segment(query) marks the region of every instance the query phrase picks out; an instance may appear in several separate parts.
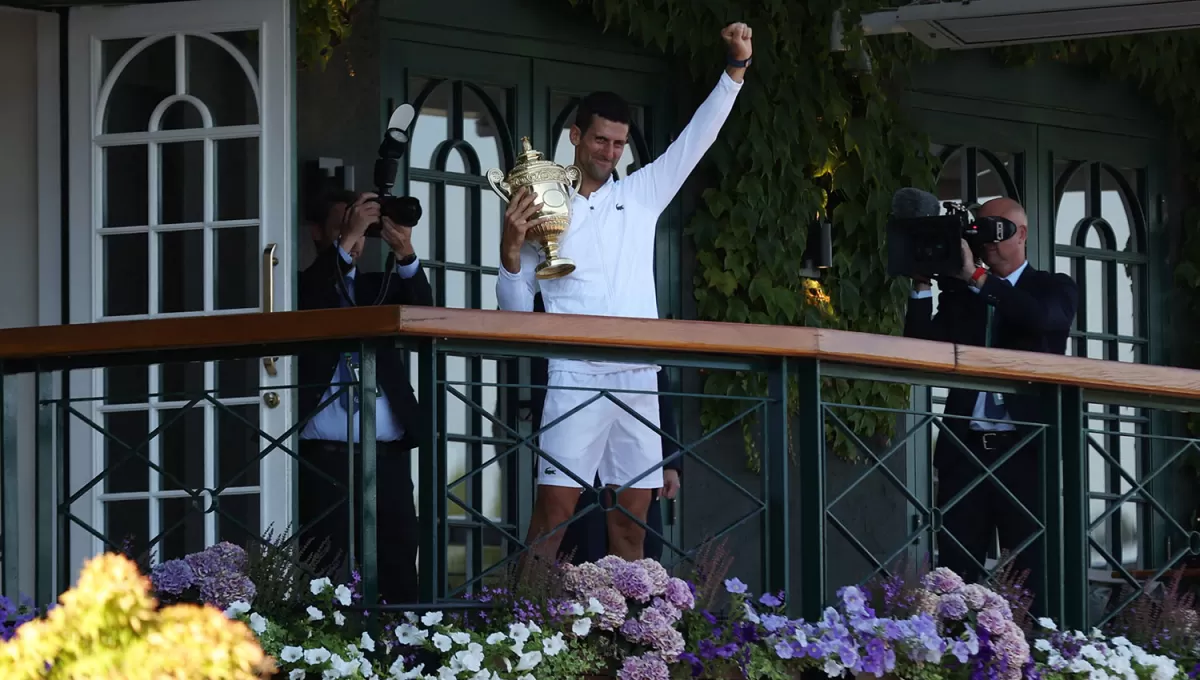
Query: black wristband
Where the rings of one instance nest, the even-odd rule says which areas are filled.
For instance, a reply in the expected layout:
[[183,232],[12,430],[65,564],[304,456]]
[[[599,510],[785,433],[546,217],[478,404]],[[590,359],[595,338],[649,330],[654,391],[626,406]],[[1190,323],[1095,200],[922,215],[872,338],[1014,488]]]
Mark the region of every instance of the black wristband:
[[726,55],[726,62],[727,66],[738,68],[745,68],[750,66],[752,62],[752,56],[744,60],[739,60],[735,59],[730,55]]
[[417,256],[415,253],[411,253],[401,260],[397,260],[397,266],[406,266],[411,264],[417,260]]

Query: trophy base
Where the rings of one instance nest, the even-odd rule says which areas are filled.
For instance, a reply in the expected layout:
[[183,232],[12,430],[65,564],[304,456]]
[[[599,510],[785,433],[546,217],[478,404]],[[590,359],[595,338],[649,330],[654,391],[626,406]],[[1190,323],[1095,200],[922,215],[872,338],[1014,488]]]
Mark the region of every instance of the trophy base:
[[570,259],[559,257],[555,257],[546,260],[538,265],[535,269],[535,278],[543,280],[557,279],[569,275],[575,270],[576,266]]

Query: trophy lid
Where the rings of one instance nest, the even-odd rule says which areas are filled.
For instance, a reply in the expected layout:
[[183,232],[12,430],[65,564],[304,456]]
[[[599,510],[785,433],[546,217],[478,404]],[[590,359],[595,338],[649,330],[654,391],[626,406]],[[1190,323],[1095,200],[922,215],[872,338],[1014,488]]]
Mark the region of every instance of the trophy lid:
[[528,136],[524,136],[521,140],[523,150],[515,165],[531,165],[540,162],[544,162],[544,153],[533,149],[531,142]]

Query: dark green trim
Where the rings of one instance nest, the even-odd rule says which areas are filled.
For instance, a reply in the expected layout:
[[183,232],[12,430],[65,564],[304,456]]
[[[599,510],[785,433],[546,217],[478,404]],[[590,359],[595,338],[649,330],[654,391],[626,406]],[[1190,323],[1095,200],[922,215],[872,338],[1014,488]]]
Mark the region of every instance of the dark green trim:
[[602,31],[590,13],[573,9],[566,3],[531,3],[518,0],[497,0],[487,3],[479,3],[472,0],[443,0],[439,2],[410,2],[406,0],[384,0],[380,5],[381,32],[384,41],[395,40],[454,48],[469,48],[501,55],[512,55],[654,73],[666,73],[668,69],[661,55],[637,46],[618,33]]
[[[799,612],[806,620],[815,621],[819,619],[826,603],[827,590],[826,529],[827,524],[825,407],[821,394],[821,364],[815,359],[795,360],[799,408],[796,430],[800,485],[798,522],[800,539],[801,579],[799,586]],[[763,454],[764,465],[771,450],[767,449]],[[820,554],[820,559],[805,558]]]
[[17,406],[19,397],[17,387],[17,375],[8,373],[0,366],[0,454],[0,507],[3,519],[0,528],[3,532],[3,566],[2,579],[3,593],[15,601],[20,593],[20,545],[21,533],[19,519],[21,482],[19,473],[18,426]]

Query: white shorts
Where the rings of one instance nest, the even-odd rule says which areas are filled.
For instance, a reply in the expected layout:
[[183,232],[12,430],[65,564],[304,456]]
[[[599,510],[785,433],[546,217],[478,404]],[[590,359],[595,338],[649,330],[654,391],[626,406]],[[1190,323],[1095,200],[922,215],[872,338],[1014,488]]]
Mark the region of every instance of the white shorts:
[[[548,385],[541,425],[554,423],[540,434],[539,447],[590,487],[599,473],[601,484],[623,486],[654,467],[659,466],[630,485],[634,489],[657,489],[663,485],[662,463],[663,452],[661,435],[648,427],[613,400],[619,400],[656,427],[660,426],[657,370],[650,368],[599,374],[553,371],[549,373]],[[580,484],[547,459],[539,458],[537,481],[541,485],[580,488]],[[554,421],[596,396],[598,390],[614,390],[609,397],[602,394],[585,407],[556,423]],[[643,393],[614,392],[615,390],[635,390]],[[558,387],[584,389],[554,389]]]

